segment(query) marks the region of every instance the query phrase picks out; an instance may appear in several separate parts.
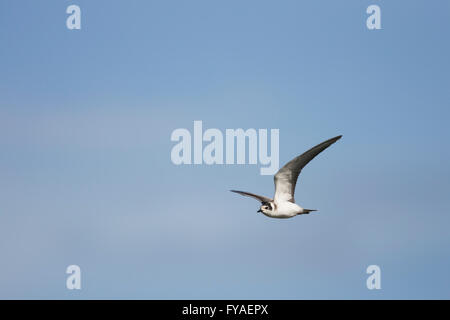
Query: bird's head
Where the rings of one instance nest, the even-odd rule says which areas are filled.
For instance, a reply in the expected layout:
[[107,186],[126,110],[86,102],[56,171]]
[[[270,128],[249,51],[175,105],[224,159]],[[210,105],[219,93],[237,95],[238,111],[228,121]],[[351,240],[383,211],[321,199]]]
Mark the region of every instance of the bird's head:
[[265,214],[269,214],[273,211],[273,207],[271,203],[267,202],[263,202],[260,208],[257,212],[260,212]]

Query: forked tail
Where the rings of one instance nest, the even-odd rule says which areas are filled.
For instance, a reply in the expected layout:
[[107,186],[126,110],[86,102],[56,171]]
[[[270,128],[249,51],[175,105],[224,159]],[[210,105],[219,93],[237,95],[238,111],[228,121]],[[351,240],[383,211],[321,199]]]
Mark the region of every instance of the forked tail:
[[317,211],[316,209],[303,209],[302,215],[303,214],[309,214],[310,212]]

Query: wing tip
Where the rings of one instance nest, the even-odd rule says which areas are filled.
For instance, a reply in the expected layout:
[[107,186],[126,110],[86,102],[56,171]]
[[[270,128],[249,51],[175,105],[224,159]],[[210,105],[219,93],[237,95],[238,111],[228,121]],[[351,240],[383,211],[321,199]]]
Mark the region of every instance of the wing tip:
[[332,144],[336,142],[341,139],[343,135],[338,135],[338,136],[331,138],[328,140],[323,143],[328,143]]

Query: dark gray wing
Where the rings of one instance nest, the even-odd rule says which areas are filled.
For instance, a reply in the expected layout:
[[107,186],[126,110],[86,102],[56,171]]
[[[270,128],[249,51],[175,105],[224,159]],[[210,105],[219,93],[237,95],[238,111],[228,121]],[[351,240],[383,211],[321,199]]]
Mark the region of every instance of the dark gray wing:
[[275,203],[279,202],[288,201],[295,202],[294,196],[295,188],[297,181],[299,175],[304,166],[305,166],[315,157],[324,150],[341,138],[341,135],[330,139],[317,145],[299,156],[290,161],[277,172],[274,177],[275,189],[275,195],[274,197]]
[[272,199],[262,196],[247,192],[234,190],[229,190],[232,192],[237,193],[241,195],[251,197],[263,203],[265,202],[269,203],[268,202],[274,201]]

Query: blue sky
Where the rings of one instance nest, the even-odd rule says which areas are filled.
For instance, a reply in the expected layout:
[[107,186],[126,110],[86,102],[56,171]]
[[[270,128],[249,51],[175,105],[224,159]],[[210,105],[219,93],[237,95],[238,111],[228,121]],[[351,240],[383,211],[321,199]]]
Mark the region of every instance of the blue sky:
[[[448,35],[450,24],[449,1],[221,1],[3,1],[0,5],[0,298],[52,299],[107,298],[156,299],[160,298],[369,299],[450,298],[449,202],[450,178],[448,141],[450,50]],[[172,131],[178,128],[193,128],[193,120],[202,120],[204,128],[279,128],[281,164],[324,140],[342,133],[343,138],[310,163],[301,174],[295,199],[306,208],[318,208],[318,214],[277,221],[256,213],[259,203],[228,192],[231,188],[269,195],[273,193],[272,177],[259,175],[259,165],[175,166],[170,159]],[[68,291],[65,286],[67,265],[78,264],[82,271],[82,290]],[[382,267],[382,290],[367,290],[365,268],[373,263]],[[82,7],[82,30],[67,30],[65,9],[73,3]],[[381,6],[382,30],[366,29],[366,8],[373,3]]]

